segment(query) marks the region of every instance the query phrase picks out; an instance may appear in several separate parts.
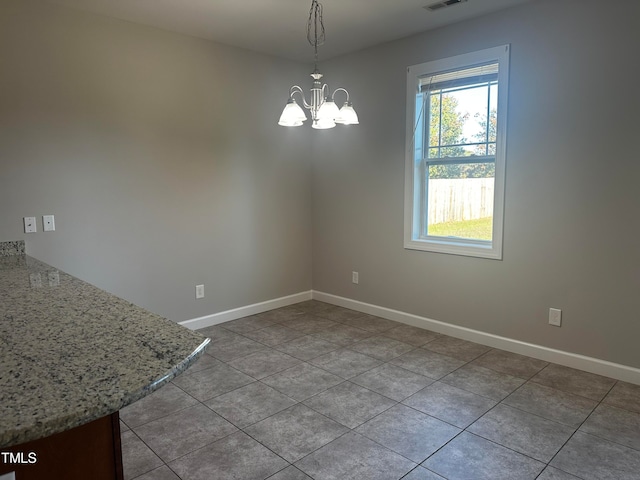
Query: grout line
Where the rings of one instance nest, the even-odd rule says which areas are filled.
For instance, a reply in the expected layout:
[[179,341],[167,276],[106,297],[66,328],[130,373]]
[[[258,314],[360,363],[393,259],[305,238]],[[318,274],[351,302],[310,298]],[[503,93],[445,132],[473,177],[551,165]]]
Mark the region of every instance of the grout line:
[[[611,386],[607,392],[597,403],[586,417],[551,458],[548,462],[541,461],[530,456],[475,433],[468,430],[471,426],[486,415],[493,410],[499,405],[503,405],[557,424],[566,427],[573,428],[572,426],[547,418],[540,414],[529,412],[520,408],[512,406],[504,402],[508,397],[525,386],[530,382],[536,385],[541,385],[534,381],[534,377],[551,365],[553,363],[549,363],[528,378],[519,377],[502,372],[486,366],[475,365],[489,370],[500,375],[505,375],[525,381],[508,394],[499,400],[450,384],[442,379],[470,364],[479,358],[488,354],[495,349],[491,348],[486,352],[482,353],[470,360],[461,359],[433,351],[425,347],[431,342],[438,340],[442,334],[419,346],[407,344],[414,348],[410,350],[387,360],[383,360],[361,352],[351,349],[355,344],[362,342],[374,337],[380,337],[389,338],[404,343],[400,340],[390,337],[386,337],[385,333],[395,327],[379,332],[371,332],[349,324],[352,319],[342,320],[336,320],[332,318],[322,316],[323,314],[330,315],[331,311],[313,313],[305,310],[302,314],[314,316],[366,332],[369,336],[344,346],[331,343],[337,347],[333,350],[305,360],[278,350],[279,346],[307,336],[317,338],[315,334],[320,333],[324,331],[331,330],[331,326],[322,331],[309,334],[295,329],[290,329],[302,334],[301,336],[273,345],[268,345],[261,342],[245,336],[244,334],[275,326],[279,326],[290,328],[282,323],[286,320],[279,321],[275,321],[271,324],[241,333],[235,332],[224,327],[224,323],[219,326],[234,334],[263,345],[270,351],[287,354],[300,361],[300,363],[258,379],[236,369],[228,363],[239,359],[245,358],[256,352],[252,352],[227,361],[210,354],[211,356],[230,368],[252,378],[254,381],[246,385],[241,386],[202,401],[195,399],[199,404],[203,405],[224,420],[235,427],[237,430],[193,450],[170,461],[173,462],[187,455],[191,454],[223,439],[240,432],[248,436],[278,457],[283,459],[287,464],[287,466],[271,475],[272,477],[290,466],[300,471],[294,464],[337,440],[351,432],[361,436],[375,443],[381,447],[418,465],[404,475],[408,475],[425,461],[430,458],[444,448],[451,442],[464,432],[476,436],[501,447],[536,461],[545,465],[539,476],[547,467],[565,446],[574,436],[600,405],[609,405],[603,402],[608,395],[618,383],[617,381]],[[379,417],[398,405],[411,409],[419,413],[459,429],[460,431],[421,462],[417,462],[390,448],[356,431],[356,429],[369,422]],[[294,462],[290,462],[250,435],[244,430],[298,405],[306,407],[329,420],[345,427],[347,431],[325,444],[317,448]],[[497,403],[464,428],[459,427],[427,413],[403,403],[409,398],[437,382],[444,384],[490,400]],[[305,404],[304,402],[312,398],[325,393],[333,388],[347,383],[358,386],[392,401],[394,403],[382,411],[353,428],[343,425],[338,421],[324,414]],[[242,428],[237,425],[220,414],[203,402],[229,394],[257,382],[259,382],[296,402],[290,406]],[[431,381],[428,385],[414,393],[399,401],[388,397],[365,386],[359,385],[351,380],[359,376],[378,368],[384,367],[385,365],[389,365],[403,369],[414,374],[419,375]],[[303,364],[322,370],[341,379],[339,383],[331,386],[302,400],[298,400],[279,390],[275,387],[261,381],[265,379],[279,374]],[[408,353],[415,351],[420,348],[436,354],[454,358],[465,363],[437,379],[407,369],[401,366],[390,363],[395,359],[400,357]],[[327,355],[341,349],[346,350],[370,357],[383,363],[374,366],[346,379],[320,366],[312,364],[311,361],[324,355]],[[135,428],[141,427],[151,422],[165,418],[198,404],[195,404],[188,407],[183,407],[171,413],[132,428],[126,422],[122,421],[142,443],[157,457],[162,461],[162,465],[149,471],[152,471],[165,466],[172,471],[171,467],[136,433]],[[585,432],[581,432],[633,450],[633,448],[602,437]],[[173,385],[186,394],[193,398],[187,391],[175,384]],[[214,366],[199,370],[202,372],[214,368]],[[564,390],[554,389],[561,392],[576,395],[572,392],[565,392]],[[400,322],[395,322],[400,326],[405,325]],[[584,398],[594,401],[593,399],[579,395]],[[140,475],[144,475],[150,472],[145,472]],[[542,385],[548,388],[554,388],[544,385]],[[625,411],[630,411],[623,408],[620,408]],[[345,308],[343,307],[332,307],[335,308]],[[289,317],[286,321],[292,320]],[[353,318],[359,318],[363,315]],[[614,405],[612,407],[619,408]]]
[[[604,405],[605,407],[610,406],[626,411],[624,412],[637,413],[622,408],[613,406],[606,403],[604,401],[619,381],[616,381],[609,389],[604,395],[601,400],[597,401],[597,405],[594,407],[590,413],[585,419],[576,429],[576,430],[563,446],[579,431],[584,434],[589,435],[620,446],[636,451],[640,451],[640,450],[599,435],[589,432],[584,431],[580,431],[580,429],[589,419],[601,405]],[[559,453],[559,451],[555,454]]]

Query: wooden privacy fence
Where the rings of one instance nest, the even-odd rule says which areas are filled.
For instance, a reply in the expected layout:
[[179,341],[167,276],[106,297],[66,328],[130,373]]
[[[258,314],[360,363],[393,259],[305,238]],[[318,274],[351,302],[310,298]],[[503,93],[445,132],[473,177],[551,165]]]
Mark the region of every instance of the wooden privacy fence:
[[456,221],[463,221],[493,216],[494,182],[494,178],[465,178],[463,179],[430,179],[428,186],[428,224]]

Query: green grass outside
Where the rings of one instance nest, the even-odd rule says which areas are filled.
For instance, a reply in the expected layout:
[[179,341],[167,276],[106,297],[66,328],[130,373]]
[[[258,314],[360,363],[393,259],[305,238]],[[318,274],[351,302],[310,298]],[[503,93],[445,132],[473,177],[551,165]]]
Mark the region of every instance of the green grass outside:
[[492,240],[492,217],[486,217],[484,218],[454,222],[446,222],[428,225],[428,234],[436,236],[449,236],[460,237],[469,239]]

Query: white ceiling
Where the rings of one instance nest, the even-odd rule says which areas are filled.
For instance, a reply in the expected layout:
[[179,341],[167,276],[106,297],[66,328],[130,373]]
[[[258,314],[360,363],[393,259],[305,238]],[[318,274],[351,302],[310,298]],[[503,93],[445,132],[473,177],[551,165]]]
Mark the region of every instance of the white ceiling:
[[[306,41],[306,25],[312,0],[47,0],[49,2],[164,29],[298,61],[313,61],[313,49]],[[422,8],[439,0],[320,0],[324,8],[324,20],[326,32],[326,43],[318,49],[320,60],[359,50],[368,47],[519,4],[531,0],[470,0],[433,12]]]

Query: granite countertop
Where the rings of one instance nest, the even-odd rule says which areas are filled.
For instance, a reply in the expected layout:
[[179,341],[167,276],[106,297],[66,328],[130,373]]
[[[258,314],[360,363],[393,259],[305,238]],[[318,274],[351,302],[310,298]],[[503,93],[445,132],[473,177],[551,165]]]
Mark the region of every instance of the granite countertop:
[[0,447],[8,447],[51,435],[86,423],[112,413],[154,391],[190,366],[205,350],[210,340],[176,323],[154,314],[24,254],[24,245],[19,242],[0,242]]

